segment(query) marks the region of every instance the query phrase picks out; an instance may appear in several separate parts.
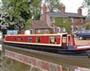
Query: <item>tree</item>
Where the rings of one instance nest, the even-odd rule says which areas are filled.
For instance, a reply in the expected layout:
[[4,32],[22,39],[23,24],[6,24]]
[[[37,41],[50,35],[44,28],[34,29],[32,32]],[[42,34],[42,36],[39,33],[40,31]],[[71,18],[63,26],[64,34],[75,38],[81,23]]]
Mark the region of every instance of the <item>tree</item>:
[[[13,17],[15,21],[19,21],[20,19],[24,20],[24,22],[25,24],[28,20],[34,18],[32,19],[36,20],[40,18],[40,1],[42,0],[2,0],[3,5],[2,6],[3,11],[7,13],[9,16]],[[50,5],[50,9],[53,10],[59,7],[60,4],[59,0],[46,0],[49,5]],[[9,19],[8,21],[10,21]]]
[[[12,20],[13,22],[15,20],[16,22],[17,20],[18,24],[21,19],[25,22],[23,23],[27,23],[28,20],[33,17],[35,19],[39,18],[40,13],[40,9],[39,4],[40,4],[40,0],[29,0],[31,1],[27,0],[2,0],[3,5],[2,6],[3,11],[7,13],[7,14],[13,18],[15,19],[13,20]],[[11,22],[11,20],[10,20],[6,18],[6,21]]]
[[32,19],[37,20],[40,18],[40,1],[42,0],[31,0],[31,2],[30,7],[32,15]]
[[85,23],[87,24],[84,24],[80,27],[85,29],[87,30],[90,30],[90,23]]
[[88,8],[88,15],[90,15],[90,0],[84,0],[83,5],[83,6]]
[[[37,13],[36,12],[37,10],[40,14],[40,0],[29,0],[31,1],[27,0],[2,0],[3,6],[2,6],[5,12],[9,13],[10,15],[20,19],[21,18],[23,18],[25,21],[29,19],[27,18],[30,18]],[[37,15],[36,14],[36,16],[37,16]]]
[[47,0],[47,4],[48,3],[51,10],[52,11],[56,9],[59,9],[60,5],[61,5],[60,0]]
[[[4,11],[8,13],[9,15],[18,19],[22,19],[21,18],[25,19],[26,22],[27,18],[29,18],[31,14],[30,12],[28,0],[2,0],[3,6],[2,6]],[[22,16],[22,14],[23,14],[23,15]]]
[[84,6],[90,6],[90,0],[84,0],[83,4],[84,2]]
[[55,25],[62,28],[65,28],[67,32],[71,32],[71,20],[68,18],[57,18],[59,17],[55,18]]

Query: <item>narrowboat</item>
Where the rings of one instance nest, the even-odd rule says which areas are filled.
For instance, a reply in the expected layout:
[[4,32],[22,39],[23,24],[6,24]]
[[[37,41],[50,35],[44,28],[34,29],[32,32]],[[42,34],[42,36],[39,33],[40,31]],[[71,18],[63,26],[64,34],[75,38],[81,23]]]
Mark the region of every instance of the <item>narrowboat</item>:
[[55,34],[33,34],[27,35],[23,34],[13,35],[6,35],[4,39],[4,44],[6,44],[12,46],[16,46],[21,47],[34,49],[43,50],[54,51],[52,50],[59,51],[63,51],[63,50],[67,51],[71,51],[74,52],[72,51],[78,52],[83,51],[90,50],[90,40],[79,40],[76,38],[74,38],[74,35],[66,33],[59,33]]

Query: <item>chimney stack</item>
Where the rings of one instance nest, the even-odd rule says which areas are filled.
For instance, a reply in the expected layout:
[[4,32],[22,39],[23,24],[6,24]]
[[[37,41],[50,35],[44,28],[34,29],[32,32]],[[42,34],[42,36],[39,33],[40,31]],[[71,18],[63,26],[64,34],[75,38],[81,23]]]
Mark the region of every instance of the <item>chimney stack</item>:
[[65,5],[64,4],[60,4],[59,9],[61,13],[65,13]]
[[80,8],[78,8],[78,14],[81,15],[82,15],[82,9]]
[[61,12],[64,13],[65,13],[65,7],[64,5],[61,9]]

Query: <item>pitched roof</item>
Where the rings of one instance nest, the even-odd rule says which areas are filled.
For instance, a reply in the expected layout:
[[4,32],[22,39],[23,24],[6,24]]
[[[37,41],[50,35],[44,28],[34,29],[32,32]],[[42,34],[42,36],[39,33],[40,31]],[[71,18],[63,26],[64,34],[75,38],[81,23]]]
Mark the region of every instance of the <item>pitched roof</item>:
[[80,15],[77,13],[68,13],[67,11],[66,15],[69,17],[78,17],[81,18],[86,16]]
[[55,12],[51,12],[50,16],[53,17],[65,17],[78,18],[84,18],[86,16],[80,15],[77,13],[73,13],[65,12],[67,13]]
[[89,16],[87,17],[86,18],[86,22],[90,22],[90,16]]
[[58,12],[51,12],[50,15],[52,17],[66,17],[67,19],[68,16],[66,14]]
[[33,21],[32,24],[32,28],[39,29],[37,28],[42,29],[48,29],[53,28],[46,23],[46,22],[39,20],[36,21]]

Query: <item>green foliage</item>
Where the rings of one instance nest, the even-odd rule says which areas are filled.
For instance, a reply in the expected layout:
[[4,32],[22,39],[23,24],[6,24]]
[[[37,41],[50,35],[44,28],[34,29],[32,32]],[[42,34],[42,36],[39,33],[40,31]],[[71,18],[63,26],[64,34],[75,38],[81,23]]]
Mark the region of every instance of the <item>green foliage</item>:
[[40,7],[40,1],[42,0],[32,0],[32,5],[35,7]]
[[47,0],[48,3],[50,7],[51,11],[55,10],[53,9],[58,9],[60,5],[60,0]]
[[[7,13],[9,16],[14,17],[14,20],[13,21],[17,22],[17,23],[22,24],[18,22],[21,21],[27,26],[28,25],[29,27],[30,25],[28,25],[28,23],[30,22],[29,19],[32,19],[33,16],[33,19],[39,19],[40,16],[40,0],[31,0],[29,1],[29,0],[2,0],[3,6],[2,6],[3,12]],[[7,19],[5,20],[6,22],[10,23],[11,21]],[[27,25],[26,24],[27,24]]]
[[55,25],[62,28],[65,28],[67,32],[71,32],[71,20],[67,18],[55,18]]
[[55,18],[55,25],[60,26],[58,27],[63,27],[63,19],[61,18]]
[[84,0],[84,5],[86,6],[90,6],[90,0]]
[[[4,11],[8,13],[10,15],[19,19],[22,18],[24,18],[25,20],[25,18],[21,16],[22,12],[23,12],[27,14],[29,14],[30,13],[28,0],[5,0],[1,1],[3,2],[3,7]],[[28,15],[28,17],[29,17],[29,16]]]
[[88,8],[88,16],[90,16],[90,0],[84,0],[83,5],[83,6]]
[[[3,11],[7,13],[12,17],[15,17],[13,18],[17,20],[17,21],[21,19],[22,19],[26,22],[24,23],[27,24],[28,20],[32,18],[35,20],[39,19],[40,17],[40,1],[42,0],[2,0],[3,6],[2,7]],[[60,0],[46,0],[47,2],[50,6],[51,10],[58,8],[60,4],[60,1],[59,3]]]
[[[2,0],[3,6],[4,11],[6,12],[10,15],[16,18],[21,19],[22,18],[26,21],[30,18],[35,14],[38,14],[33,12],[36,12],[37,11],[40,12],[40,6],[39,8],[40,0],[33,0],[29,2],[28,0]],[[34,15],[36,16],[38,15]],[[36,11],[35,11],[35,10],[36,10]]]
[[30,7],[32,11],[30,12],[32,12],[32,16],[34,20],[38,20],[40,17],[40,1],[42,0],[32,0],[32,2],[30,6]]
[[30,29],[30,28],[32,24],[32,19],[28,19],[26,23],[25,29]]
[[34,8],[33,11],[33,19],[38,20],[40,19],[40,9],[38,8]]
[[89,30],[90,28],[90,23],[88,23],[83,25],[80,27],[87,29],[85,30]]

